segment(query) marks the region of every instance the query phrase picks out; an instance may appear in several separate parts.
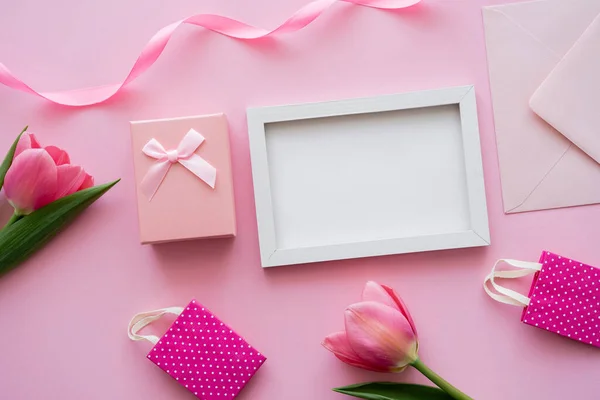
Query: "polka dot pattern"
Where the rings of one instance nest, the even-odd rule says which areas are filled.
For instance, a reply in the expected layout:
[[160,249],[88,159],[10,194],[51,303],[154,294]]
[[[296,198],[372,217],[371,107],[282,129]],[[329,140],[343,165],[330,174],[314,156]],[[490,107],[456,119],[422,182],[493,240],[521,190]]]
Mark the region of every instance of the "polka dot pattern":
[[523,322],[561,335],[585,343],[600,347],[600,269],[548,252],[544,252],[539,260],[542,266],[541,272],[536,273],[530,294],[531,302],[524,310],[522,318]]
[[201,400],[219,400],[235,398],[266,360],[264,356],[258,352],[241,337],[200,304],[193,300],[150,352],[147,357]]

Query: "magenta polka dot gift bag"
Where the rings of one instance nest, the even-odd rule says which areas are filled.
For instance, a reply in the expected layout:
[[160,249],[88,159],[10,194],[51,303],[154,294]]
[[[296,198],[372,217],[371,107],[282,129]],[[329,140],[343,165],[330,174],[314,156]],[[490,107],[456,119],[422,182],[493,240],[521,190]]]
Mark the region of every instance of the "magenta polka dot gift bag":
[[[504,259],[497,262],[492,271],[485,279],[484,288],[493,299],[502,303],[524,307],[521,319],[524,323],[600,348],[600,269],[550,252],[543,252],[538,263]],[[523,277],[531,274],[535,275],[528,296],[502,286],[495,281],[500,278],[511,279]],[[498,270],[497,266],[503,262],[514,268],[506,270]]]
[[[186,308],[173,307],[137,314],[129,324],[128,335],[133,340],[147,340],[155,345],[146,357],[201,400],[219,400],[235,398],[267,359],[229,327],[202,305],[193,300]],[[165,334],[160,338],[153,335],[140,335],[139,331],[166,314],[175,314],[177,318]]]

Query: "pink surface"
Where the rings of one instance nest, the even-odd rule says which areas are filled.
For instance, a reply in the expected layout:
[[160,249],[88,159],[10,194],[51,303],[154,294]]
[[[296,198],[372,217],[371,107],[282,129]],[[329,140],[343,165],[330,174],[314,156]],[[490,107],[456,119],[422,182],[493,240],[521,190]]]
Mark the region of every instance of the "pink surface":
[[193,299],[147,356],[153,362],[201,400],[214,400],[235,398],[267,359],[217,317]]
[[[333,386],[377,379],[427,382],[412,369],[399,376],[375,374],[346,366],[319,345],[324,336],[341,328],[344,310],[369,279],[393,286],[406,301],[420,333],[420,354],[427,364],[477,400],[594,399],[599,390],[600,353],[595,348],[519,323],[520,309],[497,304],[487,297],[480,285],[496,259],[503,257],[535,261],[544,247],[561,254],[599,266],[600,205],[505,216],[503,212],[488,80],[481,8],[492,1],[428,0],[407,11],[385,12],[339,4],[301,32],[275,40],[261,40],[251,45],[199,30],[182,29],[153,68],[119,96],[100,106],[75,110],[50,105],[32,96],[0,87],[0,147],[5,149],[26,123],[44,142],[62,146],[101,183],[120,176],[123,180],[49,245],[17,270],[0,279],[0,353],[0,383],[3,397],[14,400],[194,399],[192,395],[144,358],[151,346],[129,341],[125,332],[128,321],[136,312],[199,300],[270,358],[237,398],[243,400],[341,400],[346,398],[329,390]],[[492,241],[491,247],[404,255],[267,269],[260,268],[245,115],[245,107],[373,95],[472,83],[476,85]],[[238,18],[255,25],[275,26],[304,4],[304,0],[207,1],[109,0],[99,2],[23,0],[7,3],[0,15],[0,59],[31,84],[52,90],[100,84],[121,79],[148,38],[160,27],[196,12],[214,12]],[[128,121],[226,112],[230,125],[238,232],[235,240],[205,240],[150,246],[139,246],[134,179]],[[520,289],[525,292],[530,283],[525,279]]]
[[[133,122],[131,126],[131,143],[137,193],[137,207],[139,218],[140,239],[142,243],[154,243],[199,238],[234,236],[236,232],[236,220],[231,166],[230,145],[226,116],[216,115]],[[141,152],[145,145],[152,139],[156,139],[168,151],[176,149],[190,129],[194,129],[206,139],[194,152],[218,171],[214,189],[179,163],[172,164],[154,196],[149,199],[141,183],[158,161]]]
[[541,328],[584,343],[600,347],[600,269],[550,252],[543,252],[539,261],[542,265],[542,269],[535,274],[534,282],[529,294],[531,302],[523,311],[522,321],[530,325]]

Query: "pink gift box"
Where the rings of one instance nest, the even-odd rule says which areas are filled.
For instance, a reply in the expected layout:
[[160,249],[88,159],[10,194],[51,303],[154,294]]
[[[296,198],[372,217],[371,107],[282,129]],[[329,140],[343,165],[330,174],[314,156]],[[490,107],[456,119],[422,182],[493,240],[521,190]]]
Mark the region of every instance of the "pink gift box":
[[201,400],[234,399],[267,359],[235,332],[193,299],[165,334],[148,354],[148,358]]
[[[135,174],[140,237],[142,244],[176,241],[199,238],[231,237],[236,235],[236,224],[229,137],[226,117],[222,114],[213,115],[131,122],[132,145]],[[201,162],[216,170],[216,177],[213,188],[187,168],[171,156],[191,130],[204,139],[193,152],[193,157],[201,157]],[[152,197],[144,189],[143,183],[149,172],[162,162],[168,170],[163,180],[159,180]],[[142,151],[153,138],[167,151],[162,159],[152,158]]]

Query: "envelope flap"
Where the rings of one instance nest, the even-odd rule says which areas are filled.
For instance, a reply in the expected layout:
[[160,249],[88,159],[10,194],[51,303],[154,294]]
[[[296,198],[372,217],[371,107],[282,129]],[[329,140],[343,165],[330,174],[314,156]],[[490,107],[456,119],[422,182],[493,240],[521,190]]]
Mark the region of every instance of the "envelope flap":
[[506,212],[522,212],[536,210],[598,203],[600,198],[600,185],[593,184],[593,182],[600,182],[600,169],[594,160],[587,156],[577,147],[573,145],[565,151],[563,155],[521,203]]
[[530,105],[533,111],[555,128],[597,162],[600,163],[600,114],[598,109],[600,90],[600,15],[598,16],[540,86],[531,98]]

